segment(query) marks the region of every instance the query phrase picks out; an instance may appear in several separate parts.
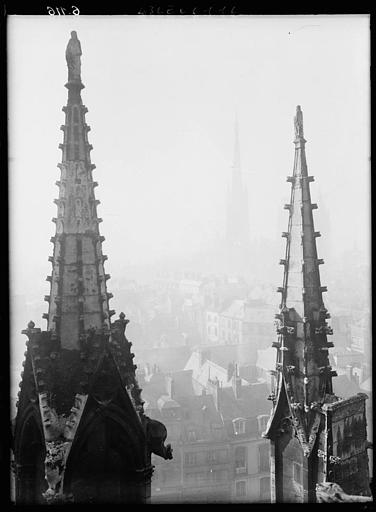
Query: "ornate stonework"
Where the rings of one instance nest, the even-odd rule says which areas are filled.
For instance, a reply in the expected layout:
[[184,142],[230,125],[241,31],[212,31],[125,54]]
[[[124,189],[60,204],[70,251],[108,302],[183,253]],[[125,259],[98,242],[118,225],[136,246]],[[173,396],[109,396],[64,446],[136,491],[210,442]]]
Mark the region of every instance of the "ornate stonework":
[[[332,380],[336,375],[329,363],[329,349],[334,346],[327,338],[334,332],[326,320],[331,317],[324,304],[323,293],[328,290],[321,284],[319,267],[324,262],[317,255],[316,238],[321,235],[314,228],[313,211],[318,206],[311,201],[310,184],[314,178],[308,174],[306,158],[302,111],[298,105],[294,120],[295,140],[294,174],[286,179],[291,185],[291,200],[285,207],[289,214],[288,231],[283,233],[286,243],[286,253],[284,259],[280,260],[284,270],[283,285],[276,290],[282,295],[279,310],[276,316],[277,341],[272,344],[277,349],[276,362],[276,388],[271,393],[273,408],[264,436],[271,440],[274,454],[272,464],[272,495],[276,501],[316,501],[315,483],[337,478],[337,482],[349,487],[357,480],[358,489],[368,492],[368,458],[364,447],[366,442],[365,417],[365,395],[343,401],[333,393]],[[343,442],[343,435],[339,443],[333,441],[333,427],[340,423],[347,425],[347,430],[357,433],[358,443]],[[355,463],[340,462],[336,449],[345,445],[348,449],[361,470],[363,480],[355,478]],[[296,487],[299,491],[293,495],[287,482],[294,478],[294,464],[300,468],[298,472],[306,476]],[[343,424],[338,432],[345,430]],[[355,410],[360,414],[354,418]]]
[[[104,265],[107,257],[102,250],[104,239],[99,230],[101,219],[97,213],[98,202],[94,191],[97,184],[93,179],[94,164],[90,160],[91,147],[87,135],[90,129],[85,120],[87,110],[81,100],[81,44],[73,31],[66,52],[68,71],[68,102],[64,108],[65,122],[63,126],[62,161],[59,165],[60,178],[56,183],[59,189],[59,195],[55,202],[57,206],[56,231],[52,238],[53,254],[49,259],[52,265],[52,273],[47,279],[50,283],[50,294],[45,296],[49,311],[43,315],[47,322],[47,331],[41,331],[32,321],[23,332],[28,338],[15,429],[16,491],[18,503],[61,503],[87,499],[91,502],[140,503],[148,501],[150,496],[151,456],[152,451],[167,459],[171,457],[171,448],[163,446],[167,433],[163,425],[158,425],[144,415],[141,391],[136,378],[136,367],[130,343],[124,333],[128,322],[123,312],[115,322],[111,320],[115,313],[108,304],[113,295],[107,291],[107,282],[110,277],[105,271]],[[111,475],[110,481],[100,484],[106,480],[106,475]]]

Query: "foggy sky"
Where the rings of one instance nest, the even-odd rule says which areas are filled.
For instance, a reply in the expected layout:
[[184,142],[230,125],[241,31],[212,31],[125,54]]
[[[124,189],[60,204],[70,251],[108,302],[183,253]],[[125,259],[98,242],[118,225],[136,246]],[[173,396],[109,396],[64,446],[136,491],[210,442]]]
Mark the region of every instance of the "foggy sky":
[[[88,108],[89,140],[93,147],[94,178],[99,184],[95,195],[101,202],[97,214],[104,219],[99,229],[105,237],[106,271],[119,278],[125,265],[190,255],[225,235],[226,191],[230,180],[233,156],[235,112],[239,122],[241,163],[249,194],[251,239],[259,244],[263,240],[276,241],[287,228],[288,214],[283,208],[291,193],[285,177],[292,173],[294,152],[293,118],[297,104],[302,106],[309,173],[316,177],[310,192],[319,209],[314,212],[316,230],[330,233],[329,254],[318,254],[325,257],[325,274],[335,267],[343,252],[355,246],[366,263],[370,261],[369,17],[351,16],[54,16],[12,16],[8,18],[9,156],[9,183],[11,294],[30,295],[42,287],[48,293],[47,275],[52,271],[47,258],[52,252],[50,237],[54,235],[56,207],[52,200],[58,197],[60,151],[57,146],[64,138],[59,128],[64,122],[63,106],[67,102],[65,49],[72,29],[77,31],[82,47],[83,102]],[[278,253],[263,255],[278,267],[284,240]]]

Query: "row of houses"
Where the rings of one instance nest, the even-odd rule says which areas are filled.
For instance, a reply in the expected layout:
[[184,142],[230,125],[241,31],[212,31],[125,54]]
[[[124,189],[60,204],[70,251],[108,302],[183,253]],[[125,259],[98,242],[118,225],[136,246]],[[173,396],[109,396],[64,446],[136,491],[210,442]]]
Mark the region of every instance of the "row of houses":
[[151,373],[143,383],[143,396],[146,401],[144,407],[147,415],[164,423],[168,432],[168,438],[173,450],[173,460],[167,462],[157,458],[153,459],[155,470],[152,482],[152,493],[153,503],[216,502],[223,503],[248,501],[261,502],[270,502],[269,451],[269,443],[261,437],[269,416],[269,406],[266,399],[267,385],[263,382],[250,383],[240,378],[237,371],[223,382],[216,375],[208,379],[205,386],[195,379],[192,368],[168,374],[160,372]]

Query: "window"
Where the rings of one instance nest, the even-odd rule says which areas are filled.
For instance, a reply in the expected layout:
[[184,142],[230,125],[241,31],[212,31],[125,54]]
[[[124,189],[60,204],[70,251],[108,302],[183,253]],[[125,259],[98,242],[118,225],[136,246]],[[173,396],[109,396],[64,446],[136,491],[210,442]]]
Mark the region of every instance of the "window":
[[238,418],[233,420],[233,426],[235,435],[238,435],[245,434],[245,426],[246,420],[243,418]]
[[197,437],[196,435],[196,431],[192,429],[189,429],[188,432],[188,441],[196,441]]
[[215,462],[216,458],[216,454],[215,451],[210,451],[208,452],[207,453],[207,462]]
[[247,447],[243,446],[237,446],[235,449],[235,470],[236,474],[245,473],[247,470]]
[[268,477],[264,477],[260,479],[260,500],[263,502],[270,502],[271,497],[270,486],[270,478]]
[[259,432],[260,434],[266,430],[268,419],[269,421],[269,416],[267,415],[259,415],[258,417],[257,415],[258,426]]
[[184,461],[186,465],[193,465],[197,464],[197,457],[196,453],[185,453],[185,456]]
[[259,472],[264,472],[269,471],[270,467],[269,447],[269,443],[265,444],[259,445]]
[[219,449],[215,450],[212,450],[208,452],[207,453],[207,461],[208,463],[212,462],[216,463],[225,462],[227,461],[227,450],[223,449]]
[[246,495],[246,481],[237,481],[236,484],[235,491],[236,497],[245,497]]
[[293,463],[293,480],[297,483],[301,485],[302,485],[302,468],[301,464],[294,462]]

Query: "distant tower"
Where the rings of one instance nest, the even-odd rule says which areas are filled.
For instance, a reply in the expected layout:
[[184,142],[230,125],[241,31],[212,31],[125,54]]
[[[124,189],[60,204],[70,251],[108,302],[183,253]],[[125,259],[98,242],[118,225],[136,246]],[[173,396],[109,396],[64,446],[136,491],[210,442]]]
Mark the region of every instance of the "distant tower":
[[61,128],[64,134],[64,142],[59,146],[62,150],[61,176],[58,182],[59,196],[55,201],[57,205],[56,233],[53,238],[52,275],[47,278],[51,287],[50,295],[44,297],[50,307],[44,317],[47,321],[47,331],[42,331],[31,321],[24,332],[28,337],[15,429],[14,448],[16,467],[16,504],[76,502],[103,503],[147,502],[150,496],[150,482],[152,473],[151,452],[171,459],[171,449],[163,445],[167,432],[162,424],[149,419],[144,415],[141,391],[136,380],[131,347],[124,334],[128,322],[122,312],[116,321],[110,322],[114,313],[108,305],[112,294],[108,293],[106,283],[110,276],[104,271],[104,263],[107,258],[101,250],[104,237],[100,235],[97,205],[94,190],[97,185],[92,176],[95,165],[91,164],[90,153],[92,147],[88,141],[89,126],[85,122],[86,107],[82,104],[81,91],[84,87],[81,81],[81,44],[73,31],[66,52],[68,71],[68,102],[64,109],[66,122]]
[[289,211],[288,231],[282,234],[286,239],[286,257],[280,261],[284,268],[283,286],[277,290],[281,293],[280,312],[276,315],[278,339],[273,345],[277,350],[276,371],[276,388],[269,397],[274,404],[264,437],[271,439],[271,470],[272,500],[278,502],[316,502],[316,483],[333,482],[341,485],[347,494],[369,494],[369,481],[366,430],[365,403],[367,396],[363,394],[343,400],[334,395],[332,385],[332,377],[336,375],[329,364],[328,351],[334,345],[326,339],[332,332],[326,321],[330,316],[324,305],[322,295],[327,287],[321,286],[319,267],[324,261],[317,257],[316,238],[321,234],[315,231],[312,210],[318,206],[311,202],[310,183],[314,178],[308,175],[306,161],[302,111],[298,105],[295,120],[295,155],[293,176],[286,178],[291,184],[291,202],[284,207]]
[[228,192],[227,218],[226,233],[226,243],[228,250],[230,262],[230,266],[234,269],[244,270],[250,246],[250,228],[249,219],[248,196],[247,188],[242,176],[240,156],[239,130],[237,116],[235,119],[235,131],[234,152],[231,181]]

